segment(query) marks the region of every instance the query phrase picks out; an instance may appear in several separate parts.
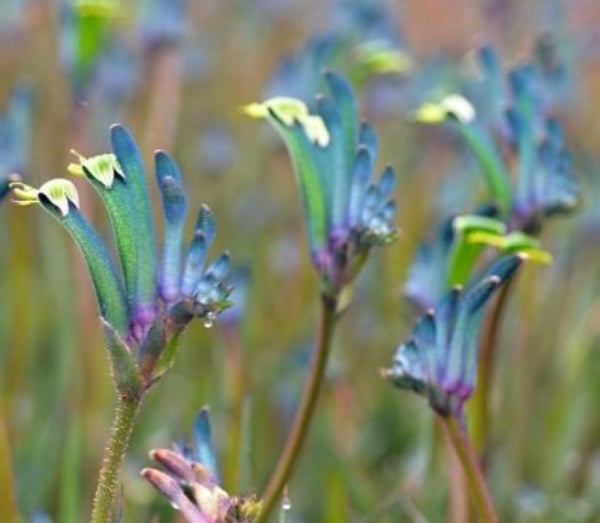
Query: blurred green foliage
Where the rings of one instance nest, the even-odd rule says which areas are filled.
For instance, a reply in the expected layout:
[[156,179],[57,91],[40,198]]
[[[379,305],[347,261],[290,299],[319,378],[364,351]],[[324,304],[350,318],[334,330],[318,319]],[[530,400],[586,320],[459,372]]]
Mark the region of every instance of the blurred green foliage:
[[[584,210],[573,218],[553,222],[543,231],[542,243],[556,260],[550,268],[527,267],[520,276],[502,325],[492,401],[487,475],[503,521],[519,523],[555,522],[592,522],[600,520],[600,383],[599,274],[600,223],[595,206],[600,187],[597,181],[600,59],[595,41],[600,8],[595,1],[453,2],[452,17],[444,0],[407,0],[388,19],[403,35],[419,75],[363,88],[361,107],[381,138],[381,160],[393,164],[401,180],[398,190],[400,241],[371,257],[360,279],[353,302],[338,330],[326,388],[303,457],[288,490],[292,506],[287,520],[342,522],[447,522],[449,463],[434,418],[419,398],[395,393],[379,376],[378,369],[388,363],[399,340],[406,336],[415,316],[400,293],[418,243],[431,234],[447,211],[469,212],[484,190],[480,177],[464,164],[463,152],[443,133],[417,127],[406,117],[413,90],[432,93],[455,80],[467,65],[464,57],[482,35],[494,43],[507,64],[529,56],[537,36],[552,26],[576,80],[559,111],[584,189]],[[171,151],[183,171],[192,209],[207,202],[218,217],[219,233],[215,252],[228,248],[234,261],[248,266],[251,274],[245,310],[237,324],[205,329],[199,322],[186,334],[173,372],[148,395],[124,470],[123,493],[127,521],[177,521],[176,513],[139,477],[150,448],[164,447],[186,433],[202,404],[211,405],[214,435],[227,490],[246,493],[261,491],[283,444],[305,372],[316,323],[318,282],[310,264],[297,193],[288,159],[267,127],[260,131],[238,109],[250,101],[261,99],[270,77],[286,53],[303,48],[306,39],[327,30],[334,10],[333,2],[278,0],[190,2],[181,37],[177,36],[178,19],[159,2],[142,2],[143,10],[120,6],[117,15],[98,21],[99,12],[85,15],[73,26],[58,1],[0,1],[0,114],[23,81],[32,87],[31,144],[23,175],[35,187],[52,177],[65,176],[71,148],[87,156],[107,151],[109,122],[123,121],[138,135],[147,163],[156,147]],[[59,523],[75,523],[86,519],[114,402],[107,361],[89,279],[68,236],[40,212],[26,212],[4,201],[0,209],[0,521],[32,521],[43,512]],[[108,220],[86,184],[77,181],[84,208],[104,235],[109,233]],[[76,33],[90,23],[98,40],[90,32]]]

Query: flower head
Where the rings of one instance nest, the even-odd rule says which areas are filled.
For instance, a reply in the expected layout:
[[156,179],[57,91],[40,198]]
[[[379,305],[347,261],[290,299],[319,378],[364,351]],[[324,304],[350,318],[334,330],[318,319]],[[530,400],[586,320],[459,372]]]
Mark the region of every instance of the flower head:
[[[214,217],[206,205],[200,209],[192,241],[184,260],[183,251],[184,224],[187,212],[186,198],[181,175],[175,163],[167,153],[158,150],[155,155],[156,177],[163,204],[165,233],[162,259],[158,261],[153,221],[144,165],[135,140],[123,126],[111,126],[112,153],[86,158],[76,153],[77,163],[69,165],[69,171],[76,176],[83,177],[93,186],[105,206],[111,222],[119,259],[119,267],[113,260],[102,240],[81,212],[76,188],[70,180],[56,179],[48,181],[38,189],[19,183],[12,184],[16,204],[26,205],[38,204],[60,222],[75,239],[87,264],[97,297],[109,349],[113,358],[113,370],[126,368],[129,375],[114,378],[129,383],[136,382],[144,390],[166,372],[172,362],[177,339],[189,321],[195,317],[203,318],[206,326],[212,325],[218,313],[228,306],[228,297],[232,289],[226,282],[229,269],[229,257],[226,252],[205,268],[208,252],[216,232]],[[134,348],[138,353],[137,364],[131,363]]]
[[391,243],[396,237],[395,225],[396,205],[392,197],[396,178],[391,167],[386,168],[378,181],[372,180],[377,151],[377,140],[372,128],[366,122],[359,126],[357,105],[350,84],[339,74],[328,72],[324,74],[332,97],[317,96],[317,110],[313,115],[302,101],[288,98],[275,98],[260,104],[251,104],[244,109],[251,116],[268,119],[285,141],[294,166],[297,181],[302,195],[313,263],[321,276],[324,292],[335,295],[346,284],[354,279],[372,247]]
[[409,340],[401,344],[397,351],[391,368],[384,371],[384,377],[399,388],[411,390],[427,398],[434,409],[442,415],[446,416],[453,413],[461,413],[464,402],[472,395],[475,386],[478,350],[478,338],[486,306],[498,288],[516,272],[523,259],[520,255],[512,255],[501,258],[488,269],[485,274],[465,290],[458,286],[453,289],[418,321]]
[[156,490],[169,499],[172,506],[179,511],[188,523],[248,523],[254,520],[260,510],[260,504],[252,498],[230,496],[220,485],[216,471],[216,462],[212,445],[208,410],[203,408],[197,419],[194,429],[195,440],[194,449],[160,449],[151,451],[150,458],[164,469],[146,468],[141,471],[142,475]]
[[[487,95],[482,102],[481,110],[461,95],[453,94],[436,103],[426,102],[415,113],[415,119],[423,124],[436,124],[446,122],[459,132],[472,152],[489,189],[491,197],[500,210],[500,215],[512,229],[520,229],[531,232],[536,231],[543,219],[552,215],[568,213],[576,207],[579,201],[579,186],[572,170],[570,155],[566,149],[560,125],[548,112],[548,106],[542,102],[540,93],[545,83],[539,69],[530,64],[513,69],[505,77],[492,47],[484,47],[479,53],[481,68],[484,77],[483,84]],[[507,158],[506,152],[513,156]]]

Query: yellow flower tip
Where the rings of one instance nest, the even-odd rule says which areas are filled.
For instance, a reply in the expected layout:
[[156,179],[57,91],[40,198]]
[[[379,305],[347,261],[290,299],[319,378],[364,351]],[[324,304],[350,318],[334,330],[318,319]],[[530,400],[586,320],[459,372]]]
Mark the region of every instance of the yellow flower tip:
[[109,153],[103,154],[88,158],[85,157],[73,149],[69,152],[75,156],[79,163],[72,163],[68,165],[67,170],[70,174],[80,177],[87,173],[103,185],[106,189],[110,189],[114,182],[115,175],[119,176],[121,179],[125,180],[125,176],[114,154]]
[[365,66],[371,72],[377,74],[409,74],[414,68],[414,62],[411,56],[403,50],[391,47],[389,42],[377,39],[368,41],[358,46],[357,53],[360,64]]
[[439,124],[446,120],[447,112],[440,105],[429,102],[424,102],[412,115],[412,119],[416,122],[428,125],[434,125]]
[[20,182],[11,183],[10,186],[16,199],[12,202],[22,206],[27,206],[40,203],[40,196],[43,196],[50,204],[58,209],[63,217],[68,216],[70,203],[79,209],[79,199],[77,191],[73,183],[66,179],[58,178],[50,180],[44,184],[38,189]]
[[276,97],[261,103],[254,103],[243,106],[242,111],[248,116],[259,119],[263,119],[268,118],[271,112],[287,127],[291,127],[297,122],[300,124],[309,140],[320,147],[327,147],[330,141],[330,136],[326,126],[322,118],[317,115],[311,115],[305,103],[298,99],[287,97]]
[[84,176],[84,172],[81,163],[69,163],[67,167],[67,172],[72,175],[78,177],[82,177]]
[[468,123],[474,120],[476,113],[475,109],[469,100],[458,94],[451,94],[437,103],[431,102],[426,102],[419,107],[413,114],[413,119],[417,122],[432,125],[439,124],[446,120],[450,115],[462,123]]
[[447,114],[451,114],[461,122],[464,123],[468,123],[474,120],[476,113],[475,109],[469,100],[462,96],[457,94],[451,94],[442,100],[441,103],[442,107],[446,110]]
[[268,117],[268,110],[263,103],[251,103],[241,107],[240,109],[242,113],[252,118],[259,119],[264,119]]
[[304,130],[309,139],[318,146],[323,148],[328,146],[330,140],[330,136],[328,131],[322,118],[318,116],[314,116],[308,115],[302,123]]
[[19,205],[25,206],[34,204],[38,202],[38,190],[28,185],[21,182],[13,182],[9,184],[9,188],[13,191],[13,193],[16,198],[13,202]]
[[80,15],[85,16],[92,16],[102,18],[110,18],[115,17],[118,13],[118,2],[115,0],[77,0],[75,4],[75,8]]
[[506,242],[503,236],[496,232],[485,232],[478,231],[467,233],[466,238],[466,242],[470,244],[479,245],[485,245],[496,248],[501,249],[505,248]]
[[75,157],[80,164],[82,164],[87,160],[84,156],[74,149],[70,149],[69,152],[71,155],[75,156]]
[[542,250],[533,249],[529,250],[520,251],[518,254],[522,256],[526,261],[529,261],[543,265],[550,265],[554,262],[553,257],[549,252]]

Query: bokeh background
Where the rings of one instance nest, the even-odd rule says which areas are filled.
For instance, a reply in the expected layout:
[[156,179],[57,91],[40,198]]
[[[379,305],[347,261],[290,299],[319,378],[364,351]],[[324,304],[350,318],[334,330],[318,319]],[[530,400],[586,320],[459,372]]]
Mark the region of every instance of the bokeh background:
[[[280,69],[289,55],[306,56],[317,38],[341,38],[343,50],[334,65],[347,73],[356,64],[357,48],[364,40],[385,39],[411,59],[411,69],[357,81],[362,111],[380,134],[382,162],[393,164],[399,176],[400,241],[372,255],[337,335],[326,387],[302,460],[289,487],[289,521],[365,522],[448,522],[449,463],[431,412],[420,399],[394,390],[378,376],[415,318],[401,291],[417,245],[434,231],[440,219],[452,212],[469,212],[485,190],[460,146],[442,132],[414,125],[408,115],[423,99],[458,88],[471,73],[470,52],[483,43],[493,43],[507,67],[532,58],[541,39],[551,43],[560,59],[564,76],[557,107],[583,188],[584,206],[576,216],[551,222],[541,239],[556,259],[550,268],[526,267],[503,323],[492,407],[490,485],[505,522],[600,522],[600,301],[600,221],[598,167],[600,156],[600,4],[593,0],[481,0],[329,1],[319,0],[159,0],[73,3],[37,0],[0,0],[0,176],[17,169],[32,186],[66,173],[71,148],[88,156],[108,150],[108,125],[118,120],[133,129],[149,163],[154,148],[170,150],[183,170],[192,208],[208,203],[219,221],[215,253],[228,248],[242,275],[239,307],[211,330],[198,322],[187,331],[175,368],[147,397],[125,466],[123,481],[124,521],[177,522],[177,514],[138,476],[149,450],[189,436],[193,421],[202,404],[211,407],[214,435],[227,490],[238,493],[258,493],[272,469],[287,432],[307,368],[317,320],[318,284],[308,258],[300,202],[287,155],[270,129],[241,115],[240,106],[292,88],[311,96],[320,64],[306,61],[304,75],[296,76]],[[0,520],[73,523],[85,521],[115,400],[91,288],[84,268],[68,236],[39,209],[23,210],[5,200],[0,207]],[[104,234],[108,232],[107,217],[89,189],[78,183],[85,211]]]

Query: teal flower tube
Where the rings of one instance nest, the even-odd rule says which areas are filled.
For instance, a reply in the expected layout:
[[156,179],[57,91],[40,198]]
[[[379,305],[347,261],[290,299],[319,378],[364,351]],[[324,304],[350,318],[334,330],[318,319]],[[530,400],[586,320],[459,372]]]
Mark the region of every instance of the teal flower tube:
[[37,190],[20,182],[11,184],[18,205],[40,204],[42,208],[62,224],[74,239],[82,254],[90,275],[96,295],[101,315],[114,329],[121,333],[127,332],[128,322],[127,306],[123,287],[113,263],[100,237],[79,210],[79,201],[77,192],[74,185],[68,180],[62,179],[54,179],[47,182]]

